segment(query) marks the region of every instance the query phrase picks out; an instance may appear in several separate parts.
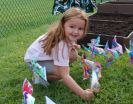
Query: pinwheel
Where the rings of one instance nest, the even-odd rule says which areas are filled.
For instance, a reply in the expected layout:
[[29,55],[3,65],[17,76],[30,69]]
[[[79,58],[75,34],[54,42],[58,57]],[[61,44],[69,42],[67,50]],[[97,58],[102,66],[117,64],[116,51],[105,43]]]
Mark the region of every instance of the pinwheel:
[[96,74],[96,71],[94,70],[92,70],[91,85],[91,89],[95,92],[99,92],[100,90],[100,84],[98,80],[98,78]]
[[84,70],[83,75],[83,79],[86,79],[90,77],[91,75],[92,70],[96,70],[95,71],[97,75],[98,79],[101,78],[101,71],[102,67],[101,69],[101,64],[97,62],[95,62],[88,60],[85,58],[84,57],[84,53],[82,56],[82,60],[83,72]]
[[33,88],[30,82],[25,78],[25,81],[24,79],[22,90],[24,98],[24,104],[26,103],[27,104],[34,104],[35,100],[35,98],[33,96],[32,98]]
[[106,53],[105,58],[107,62],[107,67],[108,67],[112,64],[113,60],[118,58],[119,56],[118,52],[116,50],[112,49],[109,48],[108,41],[107,41],[104,49]]
[[89,65],[88,64],[87,65],[85,61],[86,57],[85,53],[83,54],[82,55],[82,60],[81,58],[82,63],[81,61],[83,69],[83,80],[88,79],[89,78],[91,73],[90,70],[91,70]]
[[103,55],[104,57],[105,53],[105,52],[103,48],[99,48],[99,46],[103,46],[104,45],[100,45],[100,36],[99,36],[95,39],[91,39],[91,43],[86,44],[90,47],[88,48],[83,45],[82,46],[84,49],[90,52],[91,52],[91,56],[92,60],[96,55]]
[[116,37],[115,35],[112,41],[112,49],[115,50],[121,54],[123,54],[123,50],[122,45],[120,45],[117,41]]
[[126,51],[130,57],[130,63],[133,64],[133,49],[131,50],[130,50],[125,47]]
[[31,66],[34,73],[40,77],[41,83],[42,84],[47,87],[49,84],[47,80],[46,71],[45,65],[44,67],[43,67],[37,63],[37,62],[34,58],[31,62]]
[[56,103],[52,101],[49,97],[45,96],[46,102],[46,104],[56,104]]

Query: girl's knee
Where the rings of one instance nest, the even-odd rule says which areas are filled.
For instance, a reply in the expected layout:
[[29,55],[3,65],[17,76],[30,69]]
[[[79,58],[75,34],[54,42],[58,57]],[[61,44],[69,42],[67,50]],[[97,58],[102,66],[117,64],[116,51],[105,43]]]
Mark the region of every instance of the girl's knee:
[[61,80],[62,79],[61,76],[53,75],[47,75],[47,79],[50,80]]

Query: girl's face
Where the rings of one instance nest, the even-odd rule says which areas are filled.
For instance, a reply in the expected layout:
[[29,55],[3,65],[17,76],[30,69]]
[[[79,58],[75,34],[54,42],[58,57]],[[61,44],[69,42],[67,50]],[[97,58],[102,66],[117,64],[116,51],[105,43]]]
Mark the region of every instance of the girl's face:
[[75,42],[83,36],[85,28],[85,21],[80,19],[81,18],[73,18],[69,20],[64,24],[64,29],[66,37],[68,37],[68,38],[71,42]]

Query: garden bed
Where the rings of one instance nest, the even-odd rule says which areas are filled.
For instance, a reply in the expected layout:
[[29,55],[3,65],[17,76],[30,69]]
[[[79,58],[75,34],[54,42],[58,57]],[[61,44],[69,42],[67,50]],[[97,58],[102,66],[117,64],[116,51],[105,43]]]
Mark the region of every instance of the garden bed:
[[123,47],[123,49],[125,44],[128,48],[129,46],[130,40],[132,40],[133,38],[133,10],[132,12],[133,6],[133,0],[130,4],[130,2],[125,2],[125,5],[124,2],[123,4],[124,0],[121,2],[108,2],[101,4],[99,4],[97,13],[92,15],[93,16],[88,17],[89,19],[89,26],[87,35],[82,39],[78,41],[79,44],[83,44],[85,45],[90,42],[91,39],[94,38],[95,38],[100,35],[101,37],[101,44],[105,45],[106,42],[109,41],[109,45],[111,49],[111,43],[114,36],[116,36],[118,41]]
[[121,15],[114,15],[100,14],[96,14],[90,17],[89,18],[89,26],[88,33],[104,34],[109,35],[115,35],[119,36],[128,37],[128,36],[133,30],[133,16]]

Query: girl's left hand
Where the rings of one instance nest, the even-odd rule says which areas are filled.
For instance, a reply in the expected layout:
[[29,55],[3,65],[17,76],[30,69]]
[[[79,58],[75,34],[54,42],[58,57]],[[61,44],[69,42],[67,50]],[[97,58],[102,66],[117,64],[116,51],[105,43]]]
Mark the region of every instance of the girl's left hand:
[[74,44],[72,48],[76,49],[76,50],[81,48],[80,45],[76,44]]
[[80,49],[80,45],[76,44],[74,44],[70,49],[70,56],[69,54],[70,63],[71,63],[77,60],[78,56],[78,51],[76,50]]

